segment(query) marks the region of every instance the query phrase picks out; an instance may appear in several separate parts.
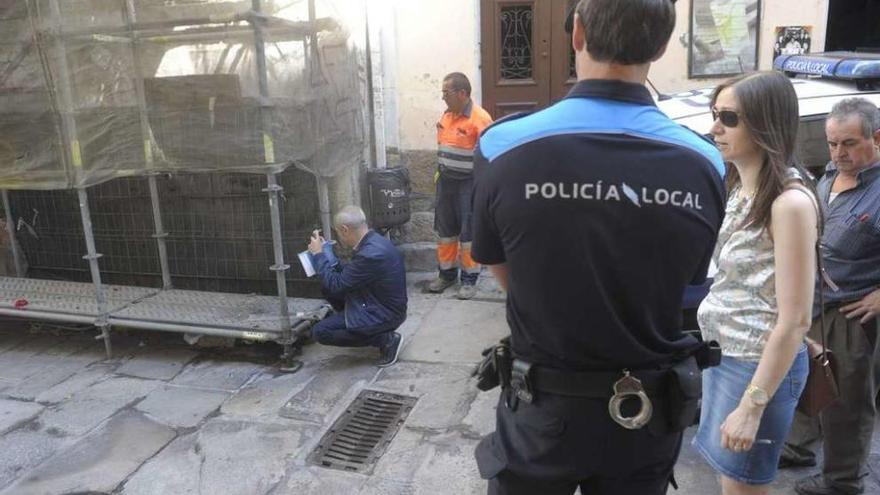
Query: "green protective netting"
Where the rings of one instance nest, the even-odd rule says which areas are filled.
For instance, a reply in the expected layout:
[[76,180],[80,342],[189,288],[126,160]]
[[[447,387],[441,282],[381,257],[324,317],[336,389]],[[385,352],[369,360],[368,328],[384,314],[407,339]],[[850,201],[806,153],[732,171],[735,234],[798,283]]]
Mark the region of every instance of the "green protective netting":
[[158,173],[225,171],[265,173],[294,165],[329,178],[363,161],[365,137],[364,124],[366,93],[364,3],[358,0],[270,0],[228,1],[206,0],[13,0],[0,3],[0,189],[57,189],[90,186],[116,177]]

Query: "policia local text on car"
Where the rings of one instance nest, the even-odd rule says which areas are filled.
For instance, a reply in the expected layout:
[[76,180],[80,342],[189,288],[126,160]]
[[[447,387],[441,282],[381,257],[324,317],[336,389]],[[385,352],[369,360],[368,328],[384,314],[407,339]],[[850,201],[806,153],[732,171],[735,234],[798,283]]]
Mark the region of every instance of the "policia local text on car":
[[[488,351],[480,379],[481,387],[492,386],[496,380],[504,387],[497,410],[496,431],[480,441],[476,454],[481,475],[488,480],[490,494],[572,494],[579,485],[583,494],[665,494],[682,443],[682,431],[693,422],[701,390],[700,368],[717,363],[720,353],[682,333],[682,296],[687,285],[703,282],[724,212],[723,163],[715,147],[700,136],[672,122],[658,110],[644,84],[650,63],[663,54],[676,20],[671,0],[584,0],[577,7],[572,38],[579,81],[563,101],[535,114],[507,118],[484,131],[475,156],[474,227],[473,258],[488,267],[507,290],[507,319],[511,329],[510,341]],[[593,184],[593,188],[574,188],[570,184]]]

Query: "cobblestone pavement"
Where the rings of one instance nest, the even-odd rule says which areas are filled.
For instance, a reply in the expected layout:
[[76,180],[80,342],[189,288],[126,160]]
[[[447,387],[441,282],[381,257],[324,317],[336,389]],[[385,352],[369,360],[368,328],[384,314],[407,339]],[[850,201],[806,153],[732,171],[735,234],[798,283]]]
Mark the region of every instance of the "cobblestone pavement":
[[[51,494],[101,494],[322,495],[485,494],[485,484],[479,477],[471,454],[480,437],[493,430],[497,392],[477,393],[470,372],[480,350],[507,333],[502,295],[490,278],[483,277],[476,300],[458,301],[450,294],[426,296],[418,288],[428,279],[416,276],[411,281],[410,317],[401,329],[405,346],[399,364],[383,370],[375,367],[376,349],[345,349],[307,345],[301,357],[305,367],[291,375],[277,370],[279,348],[271,344],[223,346],[189,345],[177,334],[113,332],[114,358],[107,359],[94,331],[81,331],[9,321],[0,322],[0,495]],[[382,390],[419,398],[405,423],[369,475],[311,466],[306,460],[322,436],[362,389]],[[714,475],[689,446],[690,430],[676,472],[681,489],[674,493],[690,495],[719,493]],[[812,470],[783,471],[771,494],[792,494],[792,481]],[[872,471],[868,493],[880,494],[876,471]]]

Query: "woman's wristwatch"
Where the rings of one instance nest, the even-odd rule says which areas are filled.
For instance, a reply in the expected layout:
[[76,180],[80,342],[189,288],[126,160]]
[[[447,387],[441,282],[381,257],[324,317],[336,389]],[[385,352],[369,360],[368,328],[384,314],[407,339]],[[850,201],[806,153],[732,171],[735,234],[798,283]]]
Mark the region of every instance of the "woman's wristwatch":
[[760,407],[764,407],[768,404],[770,399],[769,395],[766,390],[758,386],[750,383],[746,390],[744,396],[748,398],[753,405]]

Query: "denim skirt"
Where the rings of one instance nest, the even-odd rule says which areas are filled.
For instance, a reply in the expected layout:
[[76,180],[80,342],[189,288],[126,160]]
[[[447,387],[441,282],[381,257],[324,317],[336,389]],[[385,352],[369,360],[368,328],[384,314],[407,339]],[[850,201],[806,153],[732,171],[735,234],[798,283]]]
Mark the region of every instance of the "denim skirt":
[[745,452],[734,452],[721,446],[721,426],[728,416],[738,405],[757,368],[757,362],[746,362],[723,355],[720,366],[709,368],[703,372],[703,394],[699,427],[692,444],[715,470],[727,477],[746,484],[761,485],[771,483],[776,478],[778,462],[785,440],[789,432],[797,403],[805,384],[809,369],[807,346],[802,346],[795,359],[791,368],[764,410],[754,444],[750,450]]

